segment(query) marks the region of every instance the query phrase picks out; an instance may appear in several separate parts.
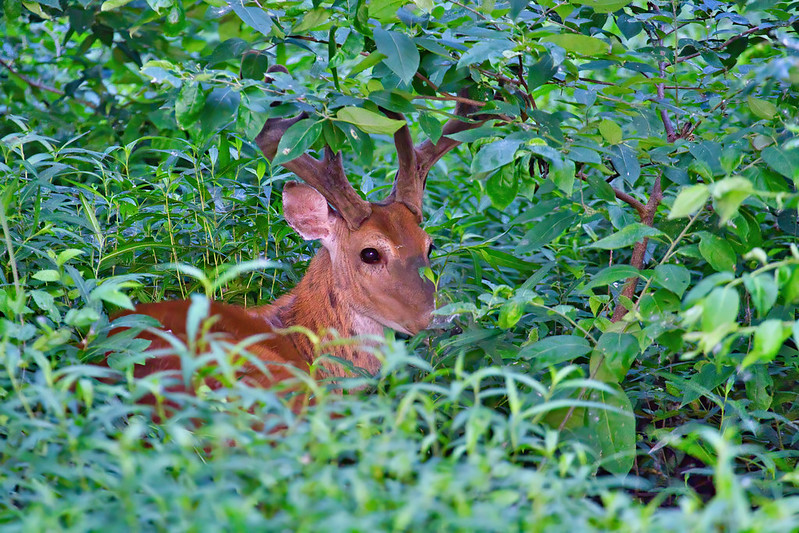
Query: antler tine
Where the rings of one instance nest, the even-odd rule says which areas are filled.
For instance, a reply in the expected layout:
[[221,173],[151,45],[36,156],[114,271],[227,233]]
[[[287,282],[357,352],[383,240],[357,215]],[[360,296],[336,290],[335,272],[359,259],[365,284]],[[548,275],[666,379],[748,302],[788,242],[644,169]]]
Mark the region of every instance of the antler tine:
[[[422,143],[417,147],[419,161],[420,171],[424,181],[430,169],[441,157],[454,148],[461,144],[461,141],[457,141],[446,136],[456,133],[476,128],[480,126],[487,121],[490,117],[482,116],[477,118],[472,122],[465,122],[457,118],[452,118],[447,121],[442,130],[442,134],[437,143],[433,143],[429,140]],[[465,118],[479,110],[478,106],[461,102],[457,102],[454,114],[458,117]],[[466,90],[462,90],[460,96],[464,96],[468,94]]]
[[419,180],[418,154],[413,142],[412,136],[403,114],[380,108],[384,114],[390,118],[406,122],[394,135],[394,140],[398,158],[398,169],[396,173],[392,190],[387,198],[386,203],[398,201],[404,204],[416,217],[420,223],[422,219],[422,203],[424,184],[424,179]]
[[[357,229],[371,214],[371,205],[359,196],[346,177],[340,154],[334,154],[330,148],[326,146],[324,155],[321,161],[307,154],[302,155],[282,165],[322,194],[344,219],[350,229]],[[256,144],[270,161],[274,159],[280,140],[290,126],[307,117],[304,112],[294,118],[268,118],[255,140]],[[270,68],[269,72],[280,71],[287,72],[283,66],[279,68]]]
[[[409,127],[405,125],[394,134],[395,145],[397,150],[399,166],[392,191],[386,201],[399,201],[407,206],[416,216],[421,223],[422,217],[422,201],[427,175],[431,167],[445,154],[462,142],[448,138],[447,135],[475,128],[484,123],[488,118],[481,118],[474,122],[465,122],[457,118],[450,119],[443,128],[441,137],[436,144],[428,140],[414,147]],[[470,114],[478,110],[477,106],[460,102],[456,105],[455,116],[465,118]],[[385,114],[391,118],[405,121],[404,116],[398,113],[383,110]]]

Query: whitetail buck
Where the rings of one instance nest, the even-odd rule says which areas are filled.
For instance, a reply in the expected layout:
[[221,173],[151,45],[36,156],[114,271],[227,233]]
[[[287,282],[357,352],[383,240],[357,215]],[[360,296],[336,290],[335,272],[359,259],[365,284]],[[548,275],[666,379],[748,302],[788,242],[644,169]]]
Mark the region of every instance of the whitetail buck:
[[[477,126],[480,122],[464,122],[454,118],[445,125],[441,139],[436,143],[428,141],[414,147],[407,123],[394,134],[399,164],[392,191],[384,202],[371,203],[361,198],[348,181],[339,154],[326,147],[321,161],[305,154],[283,165],[308,184],[286,183],[283,193],[285,219],[304,239],[321,241],[322,247],[311,262],[304,277],[292,291],[268,305],[250,308],[212,302],[210,306],[211,333],[234,344],[254,335],[267,334],[266,339],[247,346],[249,353],[270,366],[267,375],[250,364],[243,365],[244,378],[259,386],[267,386],[292,375],[285,366],[268,363],[289,364],[307,371],[318,355],[316,348],[305,334],[275,332],[293,326],[300,326],[320,335],[333,330],[346,337],[382,334],[383,327],[414,335],[428,326],[434,306],[434,284],[420,275],[420,268],[430,266],[431,237],[421,229],[423,192],[428,171],[447,152],[460,143],[445,136]],[[186,342],[186,321],[190,300],[138,305],[133,313],[147,315],[159,320],[165,330]],[[268,119],[255,142],[270,161],[274,158],[281,137],[290,126],[307,115]],[[371,373],[378,372],[380,362],[372,353],[355,344],[341,343],[328,352]],[[180,369],[180,359],[176,356],[153,357],[134,369],[134,375],[140,377],[159,371]],[[170,344],[159,335],[143,331],[140,337],[152,340],[150,350],[170,348]],[[334,362],[324,362],[322,366],[331,377],[348,376],[347,371]],[[456,116],[465,117],[472,109],[460,104],[456,109]],[[385,111],[392,118],[404,120],[401,114]]]

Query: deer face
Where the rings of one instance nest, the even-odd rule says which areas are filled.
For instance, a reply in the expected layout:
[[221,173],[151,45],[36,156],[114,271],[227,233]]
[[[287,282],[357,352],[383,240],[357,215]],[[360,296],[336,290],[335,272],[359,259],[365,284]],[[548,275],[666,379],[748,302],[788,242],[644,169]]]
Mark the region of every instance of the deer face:
[[431,237],[419,227],[416,216],[402,203],[394,202],[386,205],[372,204],[372,212],[357,229],[351,229],[337,213],[329,208],[326,199],[313,188],[297,183],[289,183],[284,190],[284,213],[289,224],[306,239],[319,239],[330,254],[335,280],[331,280],[348,299],[349,307],[356,313],[403,333],[415,334],[429,325],[434,305],[435,284],[420,275],[420,269],[431,266],[428,258],[432,243]]

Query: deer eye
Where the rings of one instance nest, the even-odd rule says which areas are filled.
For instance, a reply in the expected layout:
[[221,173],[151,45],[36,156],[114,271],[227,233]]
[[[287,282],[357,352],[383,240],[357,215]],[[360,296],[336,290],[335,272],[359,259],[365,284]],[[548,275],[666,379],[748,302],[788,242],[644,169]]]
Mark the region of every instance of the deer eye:
[[376,249],[372,248],[364,248],[360,253],[360,257],[363,262],[369,264],[374,264],[379,262],[381,258],[380,253]]

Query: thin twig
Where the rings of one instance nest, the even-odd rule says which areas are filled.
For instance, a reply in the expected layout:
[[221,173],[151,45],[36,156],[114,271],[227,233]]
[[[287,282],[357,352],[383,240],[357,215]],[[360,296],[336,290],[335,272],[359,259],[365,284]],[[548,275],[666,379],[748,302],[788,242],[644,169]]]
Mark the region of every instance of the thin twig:
[[[654,216],[663,197],[661,185],[661,176],[657,175],[649,199],[645,207],[643,216],[640,217],[643,224],[652,227],[654,220]],[[633,276],[628,278],[620,295],[612,317],[610,322],[618,322],[626,315],[627,310],[621,302],[621,297],[623,296],[631,300],[635,293],[639,276]],[[648,237],[634,244],[630,265],[639,270],[643,268],[646,250],[648,243]]]
[[[742,38],[758,31],[765,29],[758,26],[750,29],[734,36],[729,39],[716,48],[711,48],[711,50],[717,52],[725,48],[734,42]],[[701,51],[677,58],[672,64],[673,65],[689,60],[701,55]],[[786,25],[779,25],[775,27],[783,27]]]
[[[645,215],[646,206],[641,202],[627,193],[622,191],[615,187],[611,186],[612,189],[616,198],[626,203],[635,209],[642,219]],[[587,181],[587,175],[581,171],[577,173],[577,177],[583,181]]]
[[[51,87],[32,79],[27,76],[20,73],[4,60],[0,59],[0,65],[7,69],[12,74],[33,88],[48,92],[61,96],[66,96],[65,92],[57,88]],[[98,109],[97,105],[91,102],[75,97],[73,97],[76,101],[93,109]]]
[[462,103],[474,106],[483,107],[488,104],[485,102],[478,101],[467,98],[449,94],[450,93],[442,93],[447,95],[445,96],[415,95],[412,98],[415,100],[419,99],[439,101],[453,101]]

